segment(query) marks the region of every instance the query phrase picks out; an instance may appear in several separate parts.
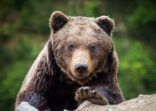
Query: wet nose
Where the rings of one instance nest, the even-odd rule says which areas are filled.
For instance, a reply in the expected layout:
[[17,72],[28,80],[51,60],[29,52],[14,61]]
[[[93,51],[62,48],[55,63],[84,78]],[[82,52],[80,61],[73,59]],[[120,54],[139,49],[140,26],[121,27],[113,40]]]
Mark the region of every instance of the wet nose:
[[75,67],[76,70],[79,74],[87,72],[88,66],[85,64],[77,64]]

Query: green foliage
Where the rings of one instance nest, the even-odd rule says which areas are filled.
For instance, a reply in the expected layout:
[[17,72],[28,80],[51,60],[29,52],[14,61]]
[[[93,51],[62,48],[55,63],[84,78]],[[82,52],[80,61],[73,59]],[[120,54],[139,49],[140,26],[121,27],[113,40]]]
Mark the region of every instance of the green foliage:
[[131,40],[127,38],[120,38],[122,39],[117,38],[115,39],[117,47],[117,51],[119,55],[120,60],[119,75],[119,81],[125,95],[128,99],[136,96],[141,93],[151,93],[155,91],[154,87],[151,89],[150,87],[146,87],[145,82],[146,78],[151,78],[152,75],[155,78],[156,78],[156,71],[152,69],[154,69],[156,64],[155,63],[151,57],[149,53],[150,53],[143,44],[138,41],[134,40]]
[[[156,26],[152,24],[156,24],[156,10],[155,12],[156,8],[155,5],[152,0],[146,1],[144,1],[144,2],[140,0],[139,2],[138,0],[138,4],[137,8],[133,11],[134,12],[127,17],[129,17],[128,20],[128,27],[130,30],[129,34],[130,33],[135,36],[135,37],[140,39],[147,43],[152,42],[153,44],[156,43],[156,41],[152,39],[155,37],[155,32]],[[148,42],[146,41],[147,39],[148,37]]]
[[[0,95],[4,95],[2,96],[1,97],[1,101],[0,99],[1,104],[0,105],[0,109],[5,109],[6,105],[8,105],[10,110],[13,109],[13,104],[14,106],[13,102],[15,102],[15,98],[19,89],[19,88],[22,83],[22,81],[21,81],[24,77],[24,76],[26,73],[28,69],[28,66],[27,68],[25,67],[31,64],[29,63],[28,65],[27,61],[15,61],[17,62],[11,65],[9,65],[9,71],[6,71],[5,76],[5,80],[2,80],[1,82],[1,86],[3,89],[4,90],[0,90]],[[6,70],[8,70],[7,68]]]
[[[16,43],[12,43],[17,45],[10,46],[6,46],[1,49],[3,49],[1,54],[0,57],[4,59],[0,61],[3,64],[0,64],[1,68],[0,83],[1,86],[0,95],[4,95],[0,97],[0,110],[6,111],[4,110],[9,110],[13,109],[17,93],[22,83],[24,77],[28,71],[33,61],[36,57],[43,46],[43,43],[41,43],[41,37],[34,38],[32,39],[33,36],[31,35],[22,34],[22,35],[19,36],[18,34],[16,37]],[[34,36],[36,36],[35,34]],[[19,38],[20,37],[22,38]]]

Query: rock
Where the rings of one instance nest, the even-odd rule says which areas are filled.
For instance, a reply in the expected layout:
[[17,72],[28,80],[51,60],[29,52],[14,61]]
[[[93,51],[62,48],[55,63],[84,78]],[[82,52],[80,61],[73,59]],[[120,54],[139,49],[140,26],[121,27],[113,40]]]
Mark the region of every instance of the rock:
[[105,105],[105,106],[93,104],[87,101],[86,101],[80,105],[78,109],[75,111],[156,111],[156,94],[152,94],[154,95],[140,95],[136,98],[129,100],[128,100],[117,105]]
[[[75,111],[156,111],[156,94],[152,94],[154,95],[140,95],[136,98],[128,100],[117,105],[105,105],[105,106],[93,104],[87,101],[83,102]],[[22,102],[17,108],[16,111],[39,111],[34,107],[30,105],[30,104],[26,102]],[[67,111],[69,110],[65,110],[63,111]]]
[[19,106],[17,107],[16,111],[38,111],[35,107],[31,106],[28,102],[21,102]]

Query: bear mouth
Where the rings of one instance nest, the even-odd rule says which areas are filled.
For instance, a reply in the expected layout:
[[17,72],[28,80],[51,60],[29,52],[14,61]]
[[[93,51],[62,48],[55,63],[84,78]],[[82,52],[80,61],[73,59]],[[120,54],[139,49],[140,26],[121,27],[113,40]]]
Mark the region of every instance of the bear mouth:
[[81,74],[81,76],[78,74],[71,74],[72,79],[77,82],[81,84],[83,83],[83,84],[87,82],[88,80],[89,82],[90,76],[92,74],[87,74],[82,76]]
[[88,78],[88,76],[83,77],[81,76],[73,76],[77,79],[80,80],[84,80]]

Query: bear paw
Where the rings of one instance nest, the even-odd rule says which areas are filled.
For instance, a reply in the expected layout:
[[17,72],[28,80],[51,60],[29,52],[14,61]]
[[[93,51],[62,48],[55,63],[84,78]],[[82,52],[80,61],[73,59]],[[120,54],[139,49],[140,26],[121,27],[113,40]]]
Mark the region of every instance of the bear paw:
[[108,104],[108,102],[106,98],[106,97],[101,96],[97,91],[90,87],[82,87],[78,89],[77,90],[75,93],[75,100],[79,102],[81,102],[87,100],[95,104],[104,105]]
[[77,90],[75,96],[75,100],[78,101],[83,101],[87,99],[89,99],[95,96],[96,93],[95,90],[94,90],[90,87],[82,87],[78,89]]

